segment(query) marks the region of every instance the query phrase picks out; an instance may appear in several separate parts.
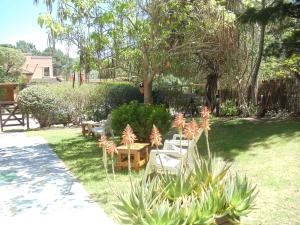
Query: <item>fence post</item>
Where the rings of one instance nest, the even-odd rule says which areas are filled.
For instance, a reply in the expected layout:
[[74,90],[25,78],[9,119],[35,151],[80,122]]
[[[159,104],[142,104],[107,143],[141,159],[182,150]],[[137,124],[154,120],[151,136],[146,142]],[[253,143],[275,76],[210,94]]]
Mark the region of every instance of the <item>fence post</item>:
[[1,132],[3,132],[2,119],[2,106],[0,102],[0,122]]
[[30,129],[29,124],[29,115],[30,114],[26,113],[26,120],[27,130]]

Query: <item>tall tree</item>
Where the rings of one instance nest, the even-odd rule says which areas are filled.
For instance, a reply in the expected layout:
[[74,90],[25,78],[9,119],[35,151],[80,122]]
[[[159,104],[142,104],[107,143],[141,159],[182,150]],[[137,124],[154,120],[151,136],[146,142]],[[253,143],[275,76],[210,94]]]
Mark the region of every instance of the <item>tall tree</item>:
[[292,53],[299,54],[300,38],[300,34],[298,26],[300,17],[300,6],[299,1],[295,1],[273,0],[267,7],[265,0],[262,0],[262,5],[261,9],[252,8],[247,9],[245,13],[240,18],[242,22],[255,23],[261,24],[258,55],[254,69],[251,78],[251,97],[254,104],[257,102],[257,81],[261,62],[264,48],[265,36],[265,31],[267,25],[272,28],[276,27],[275,32],[275,38],[272,39],[275,40],[268,45],[266,50],[268,55],[274,55],[280,57],[289,57],[294,54]]
[[37,50],[35,45],[33,43],[29,43],[23,40],[21,40],[16,43],[16,48],[20,50],[21,52],[26,53],[31,53],[33,55],[40,55],[41,53]]
[[7,80],[14,79],[12,80],[16,80],[17,78],[21,73],[21,68],[25,60],[25,57],[23,53],[19,50],[13,48],[1,47],[0,48],[0,68],[1,66],[3,72],[3,76],[7,78]]

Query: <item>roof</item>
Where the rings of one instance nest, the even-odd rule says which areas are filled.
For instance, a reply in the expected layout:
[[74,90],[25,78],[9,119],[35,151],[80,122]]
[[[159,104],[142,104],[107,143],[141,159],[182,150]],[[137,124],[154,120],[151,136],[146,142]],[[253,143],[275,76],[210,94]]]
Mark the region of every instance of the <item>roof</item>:
[[27,56],[29,56],[33,59],[52,59],[52,56],[38,56],[32,55],[29,53],[24,54]]

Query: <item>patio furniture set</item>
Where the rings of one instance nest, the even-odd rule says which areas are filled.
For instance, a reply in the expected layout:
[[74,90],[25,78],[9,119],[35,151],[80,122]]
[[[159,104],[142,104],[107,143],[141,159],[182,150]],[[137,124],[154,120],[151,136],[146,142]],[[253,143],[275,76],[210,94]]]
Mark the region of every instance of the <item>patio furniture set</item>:
[[[182,164],[186,162],[192,168],[192,159],[195,153],[195,146],[201,135],[203,130],[201,130],[195,139],[190,141],[186,140],[179,140],[179,134],[174,134],[172,139],[165,141],[162,149],[154,149],[150,150],[150,143],[135,143],[130,147],[131,167],[138,171],[142,166],[146,165],[146,169],[145,171],[146,175],[151,173],[155,171],[160,173],[164,171],[164,172],[175,173],[179,170]],[[87,121],[82,123],[82,133],[85,137],[85,135],[100,136],[105,134],[105,131],[107,120],[103,120],[99,122]],[[116,165],[116,169],[121,169],[128,168],[128,150],[127,146],[123,145],[118,147],[117,146],[118,154]]]

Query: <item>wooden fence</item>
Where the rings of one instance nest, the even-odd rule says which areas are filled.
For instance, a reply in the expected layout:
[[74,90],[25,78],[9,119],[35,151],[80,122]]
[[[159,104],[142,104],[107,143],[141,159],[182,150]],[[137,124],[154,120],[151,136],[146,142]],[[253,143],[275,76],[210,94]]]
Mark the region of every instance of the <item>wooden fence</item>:
[[[281,109],[287,110],[288,112],[296,114],[300,114],[300,78],[292,77],[294,78],[288,78],[278,79],[263,81],[259,84],[258,93],[258,103],[263,109],[268,110],[272,110],[277,111]],[[221,103],[227,100],[231,100],[237,102],[238,98],[238,93],[236,89],[233,88],[229,89],[221,89],[220,93]],[[248,93],[247,99],[250,100],[250,90]]]

